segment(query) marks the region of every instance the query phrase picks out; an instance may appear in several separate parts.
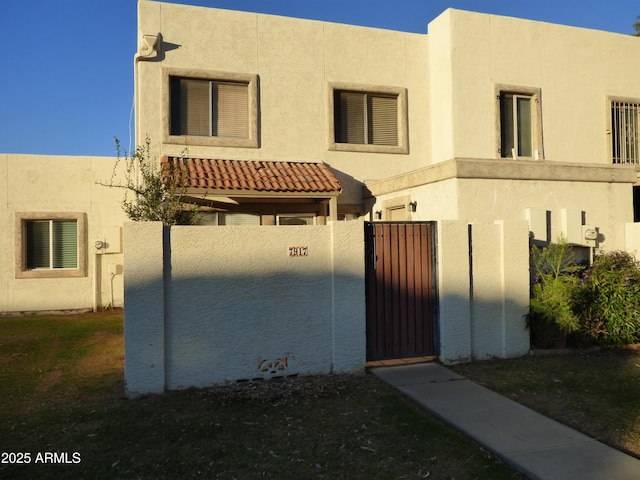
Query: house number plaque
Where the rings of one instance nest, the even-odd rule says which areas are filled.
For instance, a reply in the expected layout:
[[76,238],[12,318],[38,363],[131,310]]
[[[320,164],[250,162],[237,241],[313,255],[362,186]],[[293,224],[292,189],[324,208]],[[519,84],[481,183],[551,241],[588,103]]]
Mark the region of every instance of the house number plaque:
[[292,257],[297,257],[308,256],[308,247],[306,246],[293,246],[289,247],[289,256]]

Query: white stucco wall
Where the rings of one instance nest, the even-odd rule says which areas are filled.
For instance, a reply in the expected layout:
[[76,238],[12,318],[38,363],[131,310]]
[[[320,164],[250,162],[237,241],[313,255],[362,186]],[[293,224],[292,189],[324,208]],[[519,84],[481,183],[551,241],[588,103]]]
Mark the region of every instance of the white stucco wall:
[[[57,310],[92,309],[95,303],[99,306],[123,306],[121,228],[125,217],[120,206],[122,191],[101,186],[95,182],[107,182],[111,179],[116,159],[105,157],[82,157],[0,154],[0,261],[0,314]],[[16,264],[19,246],[16,242],[16,213],[63,213],[80,212],[85,215],[87,223],[86,253],[87,267],[86,276],[75,278],[16,278]],[[110,242],[109,250],[96,250],[92,244],[98,239]]]
[[[383,211],[383,220],[387,220],[389,206],[416,202],[416,212],[407,212],[407,220],[458,220],[470,223],[485,223],[503,220],[508,222],[527,220],[528,211],[537,212],[544,217],[542,229],[530,226],[536,240],[546,241],[549,233],[549,240],[554,241],[562,234],[567,238],[571,233],[566,227],[566,214],[574,215],[579,225],[589,225],[598,229],[600,236],[595,247],[606,250],[626,249],[625,225],[633,220],[633,185],[637,177],[634,166],[616,166],[594,165],[586,168],[573,164],[547,161],[458,159],[431,166],[400,176],[368,184],[375,196],[371,211]],[[583,239],[574,235],[567,239],[570,243],[583,244]]]
[[[365,361],[364,238],[360,222],[343,222],[325,226],[278,227],[171,227],[170,256],[164,266],[164,282],[162,276],[161,227],[153,223],[141,223],[125,226],[127,269],[125,275],[125,372],[128,395],[150,391],[204,386],[228,381],[289,375],[363,371]],[[289,247],[303,247],[307,255],[290,257]],[[138,344],[152,352],[140,354]]]
[[438,225],[438,279],[440,319],[440,359],[444,364],[491,358],[506,358],[526,355],[529,351],[529,336],[524,316],[528,312],[529,296],[529,245],[528,226],[526,222],[503,222],[470,224],[454,221],[440,221]]
[[640,67],[637,38],[632,36],[500,16],[449,9],[429,23],[431,101],[431,117],[434,128],[433,161],[438,162],[454,158],[497,158],[496,129],[499,111],[495,91],[496,85],[539,88],[541,93],[544,153],[546,158],[554,161],[593,164],[610,162],[607,128],[610,113],[607,96],[616,96],[640,100],[640,84],[634,80]]

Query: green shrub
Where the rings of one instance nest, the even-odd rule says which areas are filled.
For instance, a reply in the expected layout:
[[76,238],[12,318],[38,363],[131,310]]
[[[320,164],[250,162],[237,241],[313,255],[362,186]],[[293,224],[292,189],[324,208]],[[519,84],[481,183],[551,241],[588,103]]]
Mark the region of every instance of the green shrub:
[[582,268],[576,264],[573,250],[561,236],[557,242],[541,249],[534,246],[532,250],[532,267],[535,276],[531,291],[530,311],[527,317],[533,343],[542,347],[547,347],[560,342],[569,334],[580,330],[580,321],[574,312],[575,300],[579,281],[575,273]]
[[580,318],[581,330],[587,337],[601,344],[626,344],[638,342],[640,338],[640,264],[629,253],[621,251],[614,251],[596,255],[591,267],[583,272],[580,279],[577,300],[574,309]]

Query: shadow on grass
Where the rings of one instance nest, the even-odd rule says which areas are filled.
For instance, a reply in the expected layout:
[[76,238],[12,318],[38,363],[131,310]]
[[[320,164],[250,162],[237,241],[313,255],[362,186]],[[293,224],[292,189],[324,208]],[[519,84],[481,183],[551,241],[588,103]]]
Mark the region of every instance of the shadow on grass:
[[439,478],[515,479],[520,477],[476,445],[429,416],[392,389],[369,375],[346,376],[291,377],[278,381],[252,382],[198,390],[194,389],[149,396],[129,401],[122,396],[122,314],[65,318],[0,319],[0,363],[2,367],[0,452],[29,454],[29,464],[0,463],[0,478],[257,478]]

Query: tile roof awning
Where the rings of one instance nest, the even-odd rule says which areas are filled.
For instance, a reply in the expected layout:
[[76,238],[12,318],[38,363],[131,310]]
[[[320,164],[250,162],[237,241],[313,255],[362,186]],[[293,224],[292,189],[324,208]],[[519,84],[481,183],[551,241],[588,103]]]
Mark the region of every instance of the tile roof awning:
[[163,156],[160,162],[166,176],[170,172],[190,191],[214,191],[230,196],[253,196],[281,194],[285,196],[333,197],[339,195],[342,189],[341,184],[325,163],[315,163],[254,160],[250,161],[190,158]]

